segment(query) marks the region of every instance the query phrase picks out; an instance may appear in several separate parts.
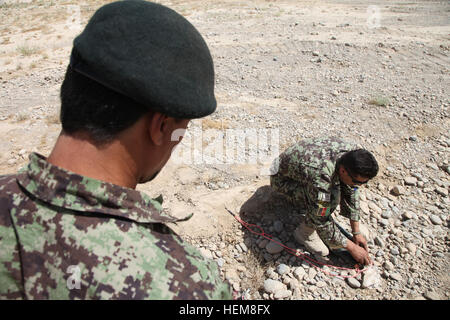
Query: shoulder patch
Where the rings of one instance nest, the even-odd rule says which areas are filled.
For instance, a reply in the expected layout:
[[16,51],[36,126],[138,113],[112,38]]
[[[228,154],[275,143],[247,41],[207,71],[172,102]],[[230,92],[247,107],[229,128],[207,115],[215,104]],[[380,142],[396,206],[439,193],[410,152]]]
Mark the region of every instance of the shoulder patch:
[[316,200],[320,201],[325,202],[330,202],[331,200],[331,195],[329,193],[319,192],[318,195],[318,199]]

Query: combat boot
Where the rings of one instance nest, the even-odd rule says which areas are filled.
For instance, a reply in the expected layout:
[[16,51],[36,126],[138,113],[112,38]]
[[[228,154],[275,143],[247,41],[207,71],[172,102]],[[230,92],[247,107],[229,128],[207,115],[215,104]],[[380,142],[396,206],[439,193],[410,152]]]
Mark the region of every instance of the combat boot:
[[294,239],[301,244],[311,253],[317,258],[324,257],[329,255],[329,250],[327,246],[323,242],[315,230],[315,229],[308,226],[303,222],[295,229],[294,234]]

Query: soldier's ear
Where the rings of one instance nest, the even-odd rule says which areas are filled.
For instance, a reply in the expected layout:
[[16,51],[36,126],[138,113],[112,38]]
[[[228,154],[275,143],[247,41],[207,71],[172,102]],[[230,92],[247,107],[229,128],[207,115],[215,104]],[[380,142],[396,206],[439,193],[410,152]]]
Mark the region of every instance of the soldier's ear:
[[150,115],[149,114],[149,118],[147,122],[147,130],[149,137],[151,141],[154,145],[159,146],[163,144],[164,140],[164,135],[166,128],[165,129],[166,124],[167,116],[164,115],[158,112],[155,112]]

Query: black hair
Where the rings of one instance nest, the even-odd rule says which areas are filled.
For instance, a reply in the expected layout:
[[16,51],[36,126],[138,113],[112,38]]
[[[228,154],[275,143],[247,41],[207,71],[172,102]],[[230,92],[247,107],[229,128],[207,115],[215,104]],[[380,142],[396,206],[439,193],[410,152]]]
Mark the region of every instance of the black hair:
[[67,69],[60,93],[61,103],[61,107],[60,118],[64,132],[70,134],[81,132],[87,133],[91,139],[100,144],[109,142],[115,138],[117,134],[133,125],[140,117],[149,112],[146,108],[132,99],[112,90],[89,78],[73,70],[70,66]]
[[353,150],[346,153],[341,157],[339,161],[342,166],[353,175],[359,175],[363,177],[371,179],[375,177],[378,173],[379,167],[377,162],[374,156],[368,151],[364,149],[356,149],[358,150]]

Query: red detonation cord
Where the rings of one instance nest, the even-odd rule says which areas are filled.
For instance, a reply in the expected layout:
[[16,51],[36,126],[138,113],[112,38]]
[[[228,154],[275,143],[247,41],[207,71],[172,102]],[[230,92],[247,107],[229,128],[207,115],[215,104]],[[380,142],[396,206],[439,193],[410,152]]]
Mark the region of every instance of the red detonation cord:
[[[259,226],[252,224],[250,224],[241,219],[236,215],[232,213],[229,209],[226,208],[227,211],[232,214],[234,218],[252,233],[263,237],[281,246],[288,252],[295,256],[300,258],[321,271],[329,276],[334,276],[344,278],[353,278],[357,276],[367,270],[367,268],[362,270],[359,268],[359,264],[356,264],[354,269],[339,267],[322,263],[311,258],[302,253],[298,252],[297,251],[282,244],[277,241],[273,240],[271,235],[264,232],[264,230]],[[331,272],[326,271],[318,267],[317,265],[323,265],[332,268],[336,269],[345,270],[356,271],[356,274],[352,276],[344,276]],[[250,228],[253,227],[259,228],[260,232],[255,231]]]

